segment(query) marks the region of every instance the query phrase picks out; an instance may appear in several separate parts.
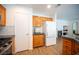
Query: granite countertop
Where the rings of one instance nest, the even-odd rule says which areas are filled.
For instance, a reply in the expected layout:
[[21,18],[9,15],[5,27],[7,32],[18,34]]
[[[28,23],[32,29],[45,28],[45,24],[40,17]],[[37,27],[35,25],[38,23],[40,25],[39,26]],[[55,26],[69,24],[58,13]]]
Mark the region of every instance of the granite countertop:
[[33,33],[33,35],[44,35],[44,33]]
[[79,38],[76,38],[76,36],[68,35],[63,35],[62,37],[74,40],[79,43]]
[[75,36],[69,35],[63,35],[62,37],[66,38],[75,39]]
[[0,35],[0,38],[11,38],[15,36],[16,35]]

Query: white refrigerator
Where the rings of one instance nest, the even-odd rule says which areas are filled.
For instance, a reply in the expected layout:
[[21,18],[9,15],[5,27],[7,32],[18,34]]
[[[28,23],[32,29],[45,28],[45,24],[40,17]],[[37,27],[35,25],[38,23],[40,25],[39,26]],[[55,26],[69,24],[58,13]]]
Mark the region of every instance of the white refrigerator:
[[57,31],[56,30],[56,22],[48,21],[47,20],[44,24],[43,29],[45,36],[45,45],[48,46],[56,44]]

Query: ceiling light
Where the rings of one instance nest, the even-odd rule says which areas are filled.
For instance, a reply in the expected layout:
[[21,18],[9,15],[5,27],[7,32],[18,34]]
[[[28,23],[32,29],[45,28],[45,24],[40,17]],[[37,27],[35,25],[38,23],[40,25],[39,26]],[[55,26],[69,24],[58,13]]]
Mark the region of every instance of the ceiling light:
[[51,8],[51,5],[47,5],[47,8]]

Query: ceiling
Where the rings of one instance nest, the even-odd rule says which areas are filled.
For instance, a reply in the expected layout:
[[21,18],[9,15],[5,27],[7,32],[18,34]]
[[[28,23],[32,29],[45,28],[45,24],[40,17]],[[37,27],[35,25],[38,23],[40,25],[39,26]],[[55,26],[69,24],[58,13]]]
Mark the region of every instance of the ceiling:
[[48,9],[47,6],[49,4],[23,4],[25,5],[20,5],[22,6],[29,7],[33,9],[33,13],[41,14],[46,15],[52,17],[54,17],[57,12],[57,18],[60,19],[79,19],[79,15],[78,17],[79,13],[79,5],[77,4],[59,4],[61,5],[57,4],[51,4],[51,8]]
[[47,4],[41,4],[35,5],[36,4],[32,5],[33,11],[35,13],[46,14],[44,15],[53,16],[55,13],[56,7],[57,5],[56,4],[52,4],[51,7],[52,8],[47,8]]
[[23,6],[28,7],[33,9],[33,13],[42,14],[46,15],[51,17],[52,16],[55,14],[55,11],[57,7],[57,4],[51,4],[51,8],[48,9],[47,6],[49,4],[24,4],[22,5],[22,4],[18,6]]
[[[55,17],[54,16],[56,12],[57,18],[62,19],[62,18],[67,19],[79,19],[79,5],[77,4],[59,4],[61,5],[57,4],[51,4],[51,8],[48,9],[47,6],[49,4],[19,4],[19,6],[28,7],[33,9],[33,13],[42,14],[47,15],[51,17]],[[17,5],[17,4],[16,3],[16,5]],[[7,4],[7,6],[8,6],[8,5]]]
[[[55,11],[58,5],[58,4],[50,4],[51,5],[51,8],[48,9],[47,6],[48,4],[15,4],[15,5],[19,5],[19,6],[28,7],[33,9],[33,13],[43,14],[52,17],[55,14]],[[15,6],[11,4],[12,6]],[[8,6],[8,5],[5,5],[5,6]],[[9,4],[10,5],[10,4]]]

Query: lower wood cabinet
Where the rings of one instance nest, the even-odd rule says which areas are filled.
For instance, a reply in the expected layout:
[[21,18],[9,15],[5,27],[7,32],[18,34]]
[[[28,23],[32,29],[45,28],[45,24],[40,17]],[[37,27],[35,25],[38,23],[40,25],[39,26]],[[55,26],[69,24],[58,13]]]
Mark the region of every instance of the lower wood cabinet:
[[63,54],[66,55],[72,55],[76,54],[76,50],[75,45],[76,44],[75,40],[68,38],[62,38],[63,40]]
[[79,54],[79,42],[76,42],[75,45],[75,53],[78,54]]
[[44,36],[43,34],[38,34],[36,35],[37,34],[33,35],[33,45],[34,49],[36,47],[44,46],[45,45],[45,41]]

